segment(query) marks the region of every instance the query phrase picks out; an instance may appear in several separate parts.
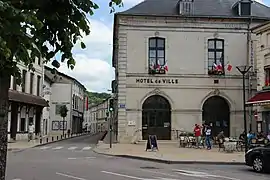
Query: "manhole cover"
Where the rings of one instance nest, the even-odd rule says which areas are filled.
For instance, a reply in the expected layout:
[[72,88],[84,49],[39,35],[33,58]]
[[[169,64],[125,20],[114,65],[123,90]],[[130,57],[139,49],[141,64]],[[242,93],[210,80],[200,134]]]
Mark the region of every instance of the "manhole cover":
[[139,167],[142,169],[160,169],[156,167],[147,166],[145,167]]

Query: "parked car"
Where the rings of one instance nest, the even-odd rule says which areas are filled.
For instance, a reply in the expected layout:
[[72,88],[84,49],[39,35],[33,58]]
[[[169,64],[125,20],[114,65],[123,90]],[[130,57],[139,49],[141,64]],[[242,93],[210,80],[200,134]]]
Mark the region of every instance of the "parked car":
[[263,172],[270,171],[270,143],[267,143],[269,144],[260,147],[256,147],[249,150],[247,152],[245,155],[245,162],[247,166],[253,167],[254,171],[259,172]]

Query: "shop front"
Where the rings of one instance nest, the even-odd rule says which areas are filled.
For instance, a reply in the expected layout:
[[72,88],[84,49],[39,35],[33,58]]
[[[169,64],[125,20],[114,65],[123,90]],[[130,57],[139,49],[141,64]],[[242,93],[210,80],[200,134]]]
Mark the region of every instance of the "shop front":
[[256,129],[257,132],[262,132],[269,133],[270,131],[270,91],[267,91],[263,90],[265,91],[260,91],[247,101],[246,105],[253,109],[253,110],[257,111],[256,116],[255,114],[256,124],[257,128]]

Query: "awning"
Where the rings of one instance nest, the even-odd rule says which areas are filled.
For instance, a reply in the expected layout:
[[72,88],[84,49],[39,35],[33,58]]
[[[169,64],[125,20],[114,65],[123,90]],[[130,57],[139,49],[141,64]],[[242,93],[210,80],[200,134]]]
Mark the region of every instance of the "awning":
[[39,96],[35,96],[30,94],[22,93],[17,91],[11,90],[9,90],[9,101],[19,102],[22,103],[31,105],[35,105],[44,107],[48,107],[48,102],[46,100]]
[[257,105],[270,104],[270,91],[261,91],[256,94],[246,102],[246,105]]

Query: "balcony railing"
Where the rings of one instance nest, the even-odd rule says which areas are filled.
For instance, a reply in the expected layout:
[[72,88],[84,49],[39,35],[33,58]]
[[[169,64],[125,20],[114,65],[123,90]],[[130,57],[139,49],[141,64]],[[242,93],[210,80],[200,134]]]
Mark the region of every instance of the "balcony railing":
[[156,65],[152,67],[149,67],[149,74],[166,74],[166,70],[165,66]]
[[223,70],[217,70],[215,69],[211,70],[212,69],[208,70],[208,75],[224,75],[225,74]]

